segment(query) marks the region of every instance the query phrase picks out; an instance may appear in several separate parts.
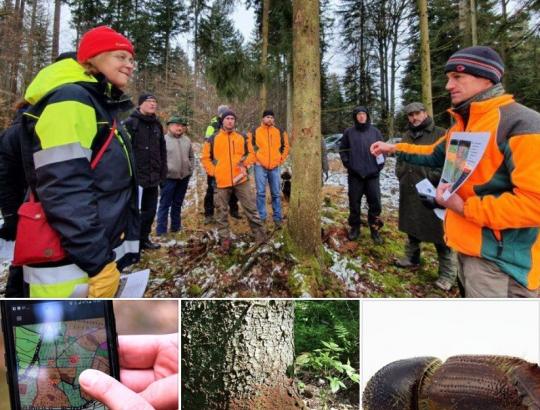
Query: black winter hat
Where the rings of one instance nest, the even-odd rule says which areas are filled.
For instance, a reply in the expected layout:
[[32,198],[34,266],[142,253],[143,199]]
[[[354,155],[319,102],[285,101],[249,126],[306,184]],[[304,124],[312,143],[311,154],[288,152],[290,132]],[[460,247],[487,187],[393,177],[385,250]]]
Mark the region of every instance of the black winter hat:
[[491,48],[486,46],[473,46],[458,51],[451,56],[445,66],[445,73],[450,72],[466,73],[478,77],[487,78],[495,84],[499,84],[504,73],[504,64],[499,54]]
[[263,118],[270,115],[270,116],[275,117],[274,112],[273,110],[269,109],[268,109],[264,111],[262,116]]
[[237,118],[235,112],[229,109],[226,109],[222,114],[220,118],[221,118],[222,121],[225,117],[229,116],[233,116],[235,119]]
[[147,100],[152,99],[153,99],[157,101],[157,99],[154,94],[148,93],[144,93],[140,95],[138,99],[138,104],[139,106]]

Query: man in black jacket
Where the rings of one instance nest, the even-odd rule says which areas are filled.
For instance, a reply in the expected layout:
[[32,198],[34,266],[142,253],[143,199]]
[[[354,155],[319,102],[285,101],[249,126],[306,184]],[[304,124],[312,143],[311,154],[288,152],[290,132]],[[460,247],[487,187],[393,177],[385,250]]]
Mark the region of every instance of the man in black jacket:
[[167,169],[166,148],[162,126],[156,114],[157,108],[157,99],[153,94],[145,93],[139,97],[137,108],[126,121],[125,125],[131,136],[137,171],[138,184],[142,187],[141,212],[141,224],[140,245],[141,249],[158,249],[161,245],[150,242],[151,227],[155,217],[158,199],[158,188],[160,183],[166,179]]
[[362,197],[365,193],[368,204],[368,221],[373,241],[380,246],[383,242],[378,230],[384,225],[380,218],[381,208],[379,174],[384,165],[384,157],[380,156],[376,158],[370,153],[370,145],[377,141],[382,141],[382,136],[379,130],[371,124],[368,109],[362,106],[353,109],[353,116],[354,126],[345,130],[340,145],[340,156],[343,163],[348,172],[349,222],[350,227],[349,240],[357,240],[360,233],[360,213]]
[[[20,126],[22,119],[22,114],[28,106],[28,103],[19,105],[16,116],[11,126],[4,131],[0,136],[0,210],[3,220],[3,224],[0,228],[0,238],[9,241],[14,241],[16,237],[16,233],[18,218],[17,211],[23,202],[28,185],[25,176],[25,171],[23,165],[20,138]],[[22,267],[10,266],[8,276],[5,293],[5,297],[13,298],[18,297],[24,297]]]

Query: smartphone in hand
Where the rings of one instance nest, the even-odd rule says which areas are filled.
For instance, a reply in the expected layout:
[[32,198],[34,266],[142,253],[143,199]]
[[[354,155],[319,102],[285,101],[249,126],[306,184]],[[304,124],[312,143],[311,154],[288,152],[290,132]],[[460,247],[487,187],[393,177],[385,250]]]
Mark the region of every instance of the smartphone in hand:
[[119,380],[119,368],[117,348],[117,338],[112,301],[102,300],[10,300],[1,302],[2,328],[5,345],[5,357],[10,394],[11,408],[16,410],[47,409],[105,409],[104,405],[90,398],[81,391],[78,378],[82,371],[90,368],[100,370]]

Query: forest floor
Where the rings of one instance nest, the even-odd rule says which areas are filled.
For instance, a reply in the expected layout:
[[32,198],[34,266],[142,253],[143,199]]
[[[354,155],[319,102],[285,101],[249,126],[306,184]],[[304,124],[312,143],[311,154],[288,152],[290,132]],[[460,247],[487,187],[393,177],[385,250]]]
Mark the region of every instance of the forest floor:
[[[437,261],[433,245],[424,245],[422,266],[415,272],[396,268],[393,261],[401,256],[406,238],[397,228],[398,182],[394,174],[395,159],[389,158],[381,176],[381,186],[384,226],[381,231],[384,245],[374,245],[369,235],[369,229],[363,224],[360,240],[352,242],[347,239],[348,202],[346,173],[337,154],[329,154],[330,175],[322,190],[322,235],[324,250],[322,270],[311,269],[298,263],[288,250],[285,229],[276,230],[271,221],[266,227],[271,236],[268,242],[258,248],[254,246],[245,215],[241,220],[230,219],[234,245],[230,255],[220,254],[216,225],[204,225],[203,202],[206,186],[206,176],[200,165],[196,167],[182,211],[182,231],[152,238],[163,246],[159,250],[143,252],[140,262],[130,268],[130,272],[150,268],[151,274],[145,297],[435,297],[457,297],[457,288],[445,293],[432,285],[437,278]],[[4,262],[0,267],[0,296],[4,291],[8,264]],[[287,203],[283,201],[285,219],[288,211]],[[362,212],[365,219],[365,207]]]
[[[437,278],[437,259],[433,245],[424,245],[421,268],[413,272],[395,267],[394,260],[402,255],[406,236],[397,229],[397,214],[399,187],[394,172],[395,162],[393,158],[389,158],[381,176],[381,190],[385,225],[382,229],[383,245],[374,245],[369,235],[369,229],[363,224],[360,240],[352,242],[347,239],[348,218],[347,175],[337,154],[329,154],[330,175],[323,188],[322,225],[322,236],[324,248],[324,267],[320,273],[300,265],[288,251],[284,230],[276,230],[270,221],[266,227],[271,236],[270,240],[262,246],[255,248],[245,216],[239,221],[229,217],[234,238],[232,252],[228,255],[220,254],[216,225],[204,225],[203,202],[206,185],[206,176],[199,166],[194,172],[182,212],[183,231],[155,239],[163,246],[160,250],[144,252],[141,261],[132,270],[150,268],[152,273],[145,297],[457,297],[457,288],[445,293],[432,285]],[[308,275],[316,285],[306,289],[302,282]],[[283,201],[284,215],[287,216],[288,204]],[[363,218],[368,213],[363,209]]]
[[342,389],[335,394],[331,394],[328,390],[328,381],[322,378],[314,376],[308,373],[298,375],[296,380],[297,385],[301,384],[300,393],[308,409],[327,410],[351,410],[359,408],[359,388],[358,384],[352,386],[346,389]]

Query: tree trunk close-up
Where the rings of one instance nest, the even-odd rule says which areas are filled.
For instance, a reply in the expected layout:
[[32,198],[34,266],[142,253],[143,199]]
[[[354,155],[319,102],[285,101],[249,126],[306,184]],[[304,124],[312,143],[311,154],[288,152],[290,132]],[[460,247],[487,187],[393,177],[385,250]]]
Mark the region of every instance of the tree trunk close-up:
[[290,409],[305,408],[288,374],[293,365],[294,355],[294,339],[293,335],[294,305],[292,301],[191,301],[182,303],[182,408],[193,409],[235,409],[239,410],[258,409]]

